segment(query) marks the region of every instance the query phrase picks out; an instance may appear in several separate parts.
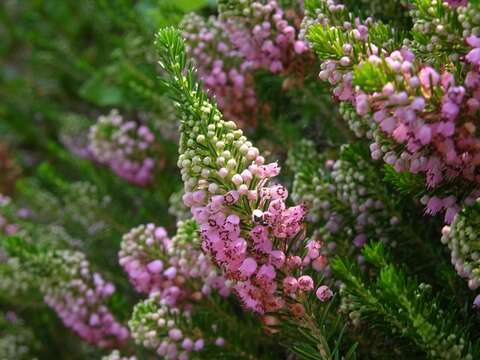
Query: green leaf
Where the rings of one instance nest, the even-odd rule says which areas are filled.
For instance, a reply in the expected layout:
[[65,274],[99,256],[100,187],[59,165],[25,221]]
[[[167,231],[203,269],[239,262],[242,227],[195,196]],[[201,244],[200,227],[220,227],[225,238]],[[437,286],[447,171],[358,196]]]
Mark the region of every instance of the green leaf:
[[396,190],[405,195],[421,195],[424,191],[425,187],[423,178],[419,175],[414,174],[407,172],[398,172],[390,165],[384,165],[384,180],[388,183],[392,185]]

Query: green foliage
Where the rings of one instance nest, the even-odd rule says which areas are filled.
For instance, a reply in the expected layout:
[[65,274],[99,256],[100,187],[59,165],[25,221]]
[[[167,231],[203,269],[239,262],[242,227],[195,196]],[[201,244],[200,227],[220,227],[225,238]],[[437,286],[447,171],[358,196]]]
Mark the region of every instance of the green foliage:
[[[160,59],[159,63],[165,70],[170,77],[170,80],[164,84],[169,87],[173,100],[177,102],[186,102],[190,105],[184,110],[188,113],[194,110],[192,107],[194,101],[202,99],[205,95],[200,89],[199,84],[194,81],[194,70],[192,65],[187,62],[187,57],[184,42],[179,31],[171,26],[160,30],[157,34],[155,42]],[[182,75],[185,70],[186,75]]]
[[355,67],[354,71],[353,84],[359,86],[363,89],[368,92],[380,92],[384,86],[392,77],[386,70],[386,64],[383,64],[383,66],[379,66],[371,63],[367,61]]
[[388,1],[376,0],[347,0],[343,2],[350,10],[365,16],[369,16],[386,22],[387,23],[392,23],[395,27],[408,28],[410,25],[408,14],[408,10],[411,2],[407,0],[392,0]]
[[[346,43],[352,46],[353,63],[348,65],[342,65],[342,69],[348,69],[366,59],[368,53],[373,53],[373,47],[386,50],[388,52],[395,50],[400,46],[402,39],[402,32],[392,27],[380,22],[372,22],[368,24],[368,41],[363,41],[357,38],[351,30],[347,30],[343,28],[345,22],[355,23],[355,16],[348,12],[346,8],[332,12],[324,0],[318,0],[307,3],[306,8],[312,13],[313,19],[313,25],[307,29],[307,37],[314,50],[321,60],[339,60],[346,55],[343,47]],[[321,23],[315,23],[315,16],[319,16],[321,13]]]
[[442,307],[438,299],[431,294],[431,286],[419,283],[391,262],[382,244],[372,244],[366,246],[364,252],[365,261],[373,266],[376,274],[376,281],[369,281],[352,262],[346,259],[337,258],[332,263],[332,268],[334,272],[343,282],[342,292],[345,296],[346,306],[360,321],[368,321],[370,325],[379,328],[386,334],[405,339],[414,344],[430,358],[457,359],[472,359],[475,352],[468,338],[467,328],[457,323],[458,318],[455,312],[446,312]]
[[350,38],[346,32],[334,27],[330,28],[321,25],[311,26],[309,30],[308,39],[312,44],[313,48],[320,58],[324,59],[331,58],[338,60],[344,56],[343,46],[347,43],[350,43]]
[[346,335],[346,324],[344,324],[343,319],[336,314],[334,309],[337,305],[334,298],[325,307],[317,307],[312,300],[312,308],[308,311],[314,311],[309,321],[313,322],[315,328],[319,329],[318,333],[311,331],[312,324],[305,323],[301,325],[295,322],[286,321],[281,325],[282,336],[289,345],[291,350],[299,359],[306,360],[324,360],[357,359],[356,352],[358,344],[354,343],[352,345]]
[[422,178],[411,173],[405,172],[398,172],[390,165],[385,164],[383,169],[384,173],[384,180],[395,188],[395,190],[403,194],[413,196],[417,198],[421,196],[424,191],[424,182]]
[[[283,358],[285,354],[284,346],[280,347],[274,345],[278,344],[276,337],[265,333],[262,323],[257,317],[247,313],[243,315],[242,310],[236,302],[231,299],[224,299],[215,295],[210,297],[200,304],[197,312],[193,314],[192,319],[206,337],[214,338],[220,335],[225,339],[226,345],[220,349],[215,347],[207,347],[201,355],[201,358],[210,359],[217,356],[223,359],[247,359],[252,360],[257,358],[266,359],[264,360]],[[237,315],[242,313],[241,318]]]

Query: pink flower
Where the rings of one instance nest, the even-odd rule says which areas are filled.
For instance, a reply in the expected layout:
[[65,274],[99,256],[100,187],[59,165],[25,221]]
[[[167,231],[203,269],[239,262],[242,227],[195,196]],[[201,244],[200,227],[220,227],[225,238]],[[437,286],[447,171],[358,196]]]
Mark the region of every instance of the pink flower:
[[304,41],[298,41],[300,40],[296,41],[295,41],[294,45],[294,49],[297,54],[301,54],[308,50],[308,46],[306,45]]
[[466,56],[467,61],[468,61],[474,65],[480,65],[480,48],[475,48],[471,50]]
[[147,268],[150,272],[155,274],[160,272],[163,268],[163,263],[162,261],[157,259],[151,262],[147,265]]
[[177,270],[176,268],[172,266],[165,270],[164,275],[166,278],[171,280],[172,279],[176,276],[177,272]]
[[282,185],[277,185],[272,187],[271,186],[270,191],[269,190],[272,199],[275,200],[280,199],[285,201],[288,196],[288,192],[286,188]]
[[430,85],[435,86],[439,83],[440,77],[439,75],[433,68],[429,67],[424,67],[419,73],[419,78],[421,83],[424,88],[429,89],[430,89]]
[[285,277],[283,281],[283,288],[284,292],[288,294],[292,294],[295,293],[298,288],[298,280],[291,276],[287,276],[289,277]]
[[203,191],[194,191],[192,195],[193,201],[198,204],[204,203],[203,202],[205,198],[205,192]]
[[277,163],[272,163],[267,165],[263,165],[258,168],[258,175],[262,178],[269,178],[277,176],[280,172],[280,168]]
[[470,36],[466,38],[467,43],[473,48],[480,48],[480,38],[479,38],[474,35],[470,35]]
[[455,84],[455,80],[453,74],[452,74],[448,72],[444,72],[441,76],[441,85],[444,89],[448,89],[454,86]]
[[402,143],[407,139],[408,129],[405,125],[401,124],[393,131],[393,136],[397,142]]
[[185,338],[182,343],[182,348],[188,351],[189,351],[193,349],[194,344],[192,340],[188,338]]
[[224,201],[226,205],[231,205],[235,204],[238,200],[239,199],[239,195],[237,191],[229,191],[224,197]]
[[282,267],[285,262],[285,257],[286,259],[284,252],[279,250],[275,250],[270,252],[270,260],[275,267],[278,268]]
[[331,299],[333,295],[333,293],[328,286],[322,285],[317,289],[316,294],[317,298],[322,302],[325,302]]
[[418,133],[418,138],[423,145],[429,144],[432,138],[432,132],[429,126],[427,125],[423,125]]
[[389,134],[393,132],[395,128],[396,124],[395,120],[393,117],[389,117],[381,122],[380,127],[381,125],[382,130]]
[[272,281],[276,276],[276,272],[273,266],[269,265],[262,265],[259,270],[256,276],[256,280],[260,283],[264,285],[267,285],[272,282]]
[[449,100],[448,100],[444,102],[443,102],[441,111],[443,116],[447,119],[451,121],[455,120],[459,112],[459,106],[453,102]]
[[356,97],[356,110],[359,115],[364,115],[368,112],[370,108],[368,100],[368,96],[365,94],[361,94]]
[[309,242],[306,246],[308,251],[307,252],[307,256],[312,259],[313,259],[317,258],[320,254],[319,251],[321,247],[321,244],[317,241],[309,241]]
[[246,258],[238,270],[243,278],[247,278],[254,274],[257,268],[257,264],[255,260],[252,258]]
[[309,291],[313,290],[314,286],[314,284],[313,280],[310,276],[306,275],[304,275],[299,278],[298,279],[298,284],[300,289],[304,291]]
[[477,87],[480,83],[480,74],[476,71],[469,71],[467,74],[465,81],[465,85],[469,88],[473,89]]
[[196,341],[194,345],[194,349],[195,351],[199,351],[203,349],[204,345],[204,340],[202,339],[200,339]]
[[167,233],[165,229],[161,227],[157,227],[155,230],[155,237],[158,239],[163,239],[167,237]]
[[443,203],[441,199],[435,196],[431,197],[427,204],[427,208],[426,211],[428,214],[433,215],[439,212],[443,207]]
[[454,205],[447,208],[444,219],[446,224],[451,224],[456,216],[460,210],[459,206],[458,205]]
[[182,339],[183,335],[181,330],[174,328],[175,329],[170,329],[168,333],[169,338],[173,340],[174,341],[178,341]]
[[356,247],[361,247],[366,243],[367,239],[366,235],[364,234],[359,234],[354,238],[353,242]]
[[419,112],[423,111],[425,107],[425,99],[422,97],[418,96],[417,98],[416,96],[410,105],[410,108]]
[[301,266],[302,262],[302,259],[298,256],[290,256],[288,257],[287,258],[286,263],[289,268],[293,269]]

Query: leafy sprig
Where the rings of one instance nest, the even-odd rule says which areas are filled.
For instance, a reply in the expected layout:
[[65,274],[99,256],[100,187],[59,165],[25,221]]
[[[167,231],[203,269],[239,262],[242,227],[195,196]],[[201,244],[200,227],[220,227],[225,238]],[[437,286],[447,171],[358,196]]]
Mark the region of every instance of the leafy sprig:
[[336,276],[342,280],[343,284],[342,293],[346,298],[351,310],[357,313],[361,320],[367,320],[371,327],[377,327],[387,334],[405,339],[414,344],[430,358],[435,359],[472,359],[472,349],[476,346],[468,339],[468,330],[463,326],[458,324],[455,312],[447,313],[442,307],[437,297],[431,295],[431,287],[410,277],[396,265],[394,265],[386,252],[385,247],[380,243],[374,243],[366,246],[363,252],[366,262],[372,265],[376,273],[376,282],[369,281],[361,273],[357,266],[349,260],[340,258],[335,259],[332,263],[332,268]]

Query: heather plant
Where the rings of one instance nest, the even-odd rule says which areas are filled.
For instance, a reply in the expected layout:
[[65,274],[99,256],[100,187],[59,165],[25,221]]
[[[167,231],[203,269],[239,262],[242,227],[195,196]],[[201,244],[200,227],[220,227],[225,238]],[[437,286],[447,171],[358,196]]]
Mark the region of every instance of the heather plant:
[[480,257],[478,238],[480,210],[478,117],[480,106],[480,3],[475,0],[304,0],[169,0],[5,1],[0,10],[0,359],[92,359],[119,360],[154,359],[290,359],[313,360],[382,359],[475,359],[479,357]]

